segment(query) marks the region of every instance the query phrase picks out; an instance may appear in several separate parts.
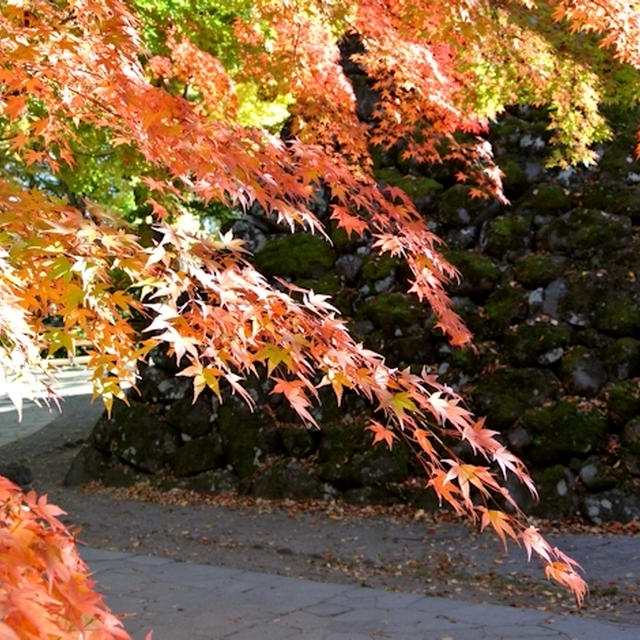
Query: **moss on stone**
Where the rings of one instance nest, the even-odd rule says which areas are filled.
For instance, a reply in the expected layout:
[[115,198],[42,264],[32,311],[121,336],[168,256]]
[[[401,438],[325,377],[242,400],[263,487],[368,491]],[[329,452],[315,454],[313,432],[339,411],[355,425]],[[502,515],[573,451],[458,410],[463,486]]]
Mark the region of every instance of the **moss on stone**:
[[386,254],[381,255],[372,253],[365,258],[361,270],[361,276],[363,279],[371,282],[383,279],[393,274],[396,267],[400,264],[399,260]]
[[369,320],[379,327],[388,335],[392,334],[398,328],[405,328],[418,320],[423,311],[421,306],[415,298],[399,292],[392,292],[379,295],[365,302],[356,312],[356,320]]
[[346,251],[351,244],[353,237],[353,233],[350,238],[345,230],[334,226],[333,225],[329,232],[329,237],[330,237],[334,247],[338,252]]
[[537,254],[526,256],[517,261],[514,266],[514,274],[517,280],[526,287],[531,288],[535,288],[546,285],[560,276],[563,270],[563,261],[559,260],[555,257]]
[[477,413],[488,417],[488,423],[499,429],[509,429],[516,421],[528,408],[537,406],[553,397],[554,393],[554,387],[548,376],[541,371],[533,369],[502,369],[486,375],[479,380],[473,393],[474,405]]
[[504,142],[509,143],[515,142],[520,136],[523,130],[527,128],[528,124],[527,122],[513,115],[505,115],[496,120],[491,126],[491,131],[492,137]]
[[567,401],[561,401],[555,404],[530,409],[522,416],[521,425],[532,435],[533,441],[532,458],[535,462],[546,463],[557,461],[567,461],[573,456],[584,456],[595,449],[607,430],[607,419],[601,413],[591,410],[584,411],[575,404]]
[[604,360],[607,370],[612,377],[617,380],[621,380],[634,377],[640,374],[640,340],[629,337],[623,337],[612,342],[607,348],[605,352]]
[[224,460],[222,445],[220,435],[216,433],[199,438],[196,438],[183,444],[178,449],[172,462],[172,468],[176,476],[181,477],[194,475],[221,466]]
[[332,296],[332,297],[338,295],[342,288],[342,284],[340,278],[336,275],[332,273],[328,273],[318,278],[314,279],[304,278],[296,280],[296,284],[304,288],[311,289],[316,293]]
[[614,335],[621,336],[640,335],[640,305],[638,300],[631,297],[618,295],[614,291],[610,298],[601,302],[594,316],[594,327],[602,331]]
[[409,452],[407,446],[398,441],[390,451],[385,445],[371,446],[371,433],[365,430],[364,424],[354,424],[334,423],[324,429],[318,457],[320,478],[342,490],[365,486],[381,486],[391,482],[398,482],[406,479],[409,472]]
[[533,477],[539,492],[539,502],[534,505],[530,511],[534,515],[540,515],[547,518],[565,518],[575,514],[577,503],[576,495],[573,490],[570,473],[564,466],[557,464],[535,473]]
[[620,381],[613,385],[609,390],[607,402],[607,407],[609,418],[615,426],[621,427],[633,418],[640,415],[640,381],[636,380]]
[[[533,366],[541,364],[540,360],[544,355],[565,347],[570,343],[572,333],[569,326],[562,324],[554,325],[546,323],[537,323],[532,325],[526,324],[519,325],[514,332],[507,335],[505,339],[505,353],[510,362],[519,366]],[[542,363],[547,365],[555,359]]]
[[587,185],[584,190],[581,196],[581,201],[583,206],[590,209],[601,209],[609,211],[609,205],[612,199],[612,198],[608,190],[601,185]]
[[527,234],[530,227],[530,220],[521,216],[501,216],[489,222],[485,233],[484,242],[485,249],[488,253],[501,258],[507,250],[515,250],[524,248],[526,243]]
[[479,253],[471,251],[455,250],[445,251],[445,257],[460,271],[462,279],[460,283],[452,283],[450,288],[455,295],[467,295],[473,298],[486,294],[493,290],[501,277],[501,273],[499,269],[490,258]]
[[619,190],[607,198],[606,206],[601,207],[610,213],[624,215],[636,215],[640,207],[640,188],[637,184]]
[[622,443],[625,449],[625,452],[634,459],[636,466],[640,467],[640,415],[631,419],[625,424],[622,435]]
[[451,366],[466,373],[471,373],[475,371],[480,358],[477,351],[471,348],[458,348],[453,350],[447,359]]
[[486,206],[486,201],[476,198],[472,198],[470,194],[470,187],[465,185],[457,185],[453,186],[445,191],[439,199],[437,205],[437,216],[439,221],[448,226],[452,226],[463,227],[473,223],[477,213]]
[[256,467],[265,461],[268,456],[277,452],[279,447],[277,428],[271,416],[264,410],[263,405],[258,404],[259,409],[252,411],[245,401],[237,396],[231,396],[228,401],[221,405],[219,412],[218,425],[226,458],[246,487],[247,479],[251,477]]
[[553,220],[539,231],[538,238],[539,246],[548,251],[555,252],[559,251],[580,257],[590,251],[601,251],[624,247],[631,241],[631,223],[627,217],[612,215],[599,210],[591,209],[575,209],[561,217]]
[[303,233],[299,233],[268,240],[263,249],[256,254],[255,259],[260,270],[269,275],[289,276],[296,278],[318,278],[329,270],[335,262],[335,254],[329,245],[320,237]]
[[403,190],[409,198],[414,199],[436,196],[443,188],[442,184],[431,178],[409,175],[403,175],[399,170],[394,167],[388,167],[374,171],[376,179],[390,186],[397,187]]
[[508,156],[500,159],[499,165],[504,174],[502,181],[504,186],[505,192],[510,196],[520,193],[526,187],[527,183],[526,175],[519,161],[513,156]]
[[486,316],[489,322],[487,329],[498,337],[501,337],[505,330],[514,323],[525,318],[527,311],[527,294],[522,288],[518,287],[503,286],[495,290],[488,298],[484,306]]
[[563,187],[557,184],[540,184],[532,189],[517,205],[517,209],[527,209],[535,211],[550,212],[566,211],[571,205],[571,200]]
[[604,367],[598,356],[597,352],[582,345],[577,345],[565,354],[562,359],[559,371],[559,375],[567,390],[571,393],[587,396],[595,394],[606,383],[607,377]]
[[599,166],[602,171],[613,174],[617,174],[621,177],[625,177],[629,171],[638,171],[639,166],[637,162],[634,158],[634,137],[629,130],[625,135],[618,135],[616,140],[608,146],[599,162]]
[[276,461],[265,469],[259,469],[253,477],[251,494],[256,497],[271,499],[283,499],[287,498],[297,500],[317,499],[322,497],[324,492],[322,483],[313,470],[305,467],[298,460],[285,458]]

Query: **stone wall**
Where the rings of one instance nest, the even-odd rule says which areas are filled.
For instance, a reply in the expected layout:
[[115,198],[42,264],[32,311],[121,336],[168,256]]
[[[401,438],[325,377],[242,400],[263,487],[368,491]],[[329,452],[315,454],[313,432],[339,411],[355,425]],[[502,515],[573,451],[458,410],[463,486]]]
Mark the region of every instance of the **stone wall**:
[[[454,167],[422,167],[403,160],[400,149],[378,153],[376,174],[380,183],[403,187],[446,245],[443,252],[460,271],[463,278],[449,287],[457,309],[474,333],[476,350],[452,350],[438,332],[432,312],[405,293],[407,273],[401,261],[372,253],[368,238],[351,240],[327,223],[334,246],[303,232],[291,236],[255,211],[235,225],[235,232],[248,240],[261,270],[333,296],[334,304],[350,319],[352,330],[367,346],[382,351],[393,366],[429,366],[467,398],[472,409],[483,416],[532,467],[542,495],[540,503],[526,505],[531,513],[560,518],[579,512],[596,522],[606,519],[629,520],[640,516],[640,166],[632,157],[633,127],[639,114],[617,114],[619,137],[601,150],[599,167],[587,169],[547,170],[543,167],[549,136],[543,111],[520,109],[506,115],[494,127],[490,136],[503,171],[511,206],[469,198],[469,188],[453,182]],[[113,420],[102,419],[68,475],[68,482],[86,481],[93,469],[106,483],[130,483],[139,474],[159,474],[162,483],[210,491],[239,491],[265,497],[332,498],[339,495],[350,501],[408,501],[422,506],[432,504],[410,454],[399,445],[390,453],[380,446],[372,447],[365,431],[367,407],[351,397],[341,411],[327,394],[317,416],[324,427],[321,433],[302,430],[289,409],[268,394],[268,384],[255,380],[250,386],[259,408],[253,414],[233,395],[222,406],[206,392],[192,407],[188,380],[174,377],[175,368],[167,358],[157,353],[142,378],[142,398],[115,408]],[[318,193],[315,212],[327,221],[327,194]]]

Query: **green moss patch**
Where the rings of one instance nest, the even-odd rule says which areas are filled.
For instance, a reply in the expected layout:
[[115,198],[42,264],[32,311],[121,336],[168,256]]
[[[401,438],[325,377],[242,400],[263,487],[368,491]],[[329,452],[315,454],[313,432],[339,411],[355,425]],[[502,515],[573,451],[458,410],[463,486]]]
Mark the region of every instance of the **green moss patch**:
[[261,251],[256,254],[255,258],[259,269],[269,275],[287,276],[295,278],[318,278],[331,268],[335,261],[335,254],[329,245],[320,237],[309,234],[299,233],[269,240]]
[[514,274],[517,280],[526,287],[531,288],[535,288],[546,285],[560,276],[563,270],[564,262],[556,257],[535,254],[526,256],[517,261],[514,266]]
[[505,339],[506,353],[508,359],[514,364],[520,366],[534,366],[540,363],[540,359],[548,354],[549,362],[553,362],[561,356],[563,352],[559,352],[558,358],[553,358],[552,354],[555,350],[562,349],[570,343],[572,335],[570,327],[566,325],[555,325],[544,323],[530,324],[520,324],[513,333],[508,334]]
[[400,188],[412,199],[431,197],[439,193],[443,188],[442,184],[431,178],[408,175],[404,175],[394,167],[375,170],[375,176],[377,180],[391,186]]
[[521,249],[525,247],[526,239],[530,226],[530,219],[520,216],[501,216],[489,222],[485,235],[485,250],[490,254],[499,257],[503,256],[507,251]]
[[449,288],[454,295],[467,295],[473,298],[492,292],[501,277],[501,272],[489,257],[471,251],[451,250],[445,252],[445,257],[460,271],[462,279],[460,283],[452,283]]
[[526,412],[522,417],[521,424],[533,437],[532,459],[536,462],[542,463],[559,462],[568,460],[573,456],[583,456],[596,449],[607,430],[607,419],[601,414],[592,410],[584,411],[575,404],[567,401],[561,401],[555,404],[534,408]]
[[538,406],[554,396],[554,387],[551,381],[543,372],[533,369],[502,369],[494,372],[480,379],[473,394],[476,413],[487,416],[489,425],[493,428],[506,429],[513,425],[516,421],[528,408]]

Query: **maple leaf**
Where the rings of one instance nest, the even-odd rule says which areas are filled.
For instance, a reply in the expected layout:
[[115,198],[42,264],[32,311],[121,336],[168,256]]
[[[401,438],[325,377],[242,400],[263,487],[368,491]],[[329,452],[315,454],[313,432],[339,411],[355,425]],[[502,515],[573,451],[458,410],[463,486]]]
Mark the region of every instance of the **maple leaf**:
[[545,567],[545,573],[548,578],[556,581],[561,585],[566,587],[574,593],[577,605],[581,606],[588,589],[586,583],[582,577],[573,570],[571,566],[563,562],[556,561],[548,563]]
[[287,349],[270,344],[268,344],[263,347],[255,354],[254,358],[259,361],[267,361],[267,374],[270,378],[272,371],[281,364],[285,364],[289,368],[292,363],[291,355]]
[[[485,419],[484,417],[470,424],[465,424],[462,429],[462,437],[468,441],[473,450],[474,454],[478,452],[478,448],[484,454],[491,453],[495,456],[495,451],[501,446],[494,437],[500,433],[484,427]],[[501,460],[501,467],[505,472],[503,466],[512,463],[507,456],[502,455]]]
[[456,494],[461,494],[460,489],[453,484],[444,471],[439,470],[432,470],[431,476],[427,483],[427,487],[432,487],[436,494],[441,506],[443,498],[451,506],[458,515],[462,515],[464,510]]
[[482,513],[482,517],[480,526],[483,531],[489,524],[495,531],[503,543],[506,552],[507,549],[507,542],[506,535],[518,543],[518,537],[511,524],[511,517],[507,514],[500,510],[489,509],[481,506],[479,509]]
[[537,528],[533,526],[529,526],[520,533],[520,537],[525,547],[527,554],[527,559],[530,560],[532,552],[536,552],[539,556],[549,563],[551,562],[552,549],[548,542],[542,537]]
[[393,441],[398,438],[392,431],[376,421],[372,421],[366,428],[374,433],[373,444],[380,442],[385,442],[390,450],[392,449]]
[[317,427],[317,422],[309,412],[308,408],[311,404],[303,389],[308,386],[301,380],[295,380],[291,381],[275,377],[273,379],[276,383],[270,394],[281,393],[284,395],[291,406],[302,419]]
[[429,455],[429,457],[433,457],[435,455],[435,451],[433,446],[429,438],[430,434],[426,430],[418,428],[413,431],[413,435],[416,441],[423,451]]
[[364,220],[360,219],[353,215],[344,207],[337,205],[333,205],[332,209],[331,218],[337,220],[339,227],[343,229],[349,238],[352,233],[360,237],[368,228],[368,224]]

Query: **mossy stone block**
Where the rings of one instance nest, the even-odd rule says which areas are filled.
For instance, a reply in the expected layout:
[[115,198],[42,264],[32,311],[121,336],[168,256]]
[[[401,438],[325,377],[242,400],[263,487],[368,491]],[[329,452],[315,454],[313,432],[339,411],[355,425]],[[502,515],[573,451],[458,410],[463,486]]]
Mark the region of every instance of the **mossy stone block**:
[[571,199],[562,186],[557,184],[541,184],[532,188],[532,190],[519,201],[516,206],[516,210],[531,210],[537,212],[560,212],[565,211],[571,207]]
[[621,178],[626,176],[629,171],[638,171],[638,164],[634,160],[634,143],[633,139],[627,136],[622,136],[608,146],[599,162],[600,170],[608,173],[619,174]]
[[582,345],[576,345],[562,357],[559,373],[560,377],[568,391],[573,394],[588,396],[594,395],[607,382],[607,374],[597,352]]
[[417,299],[399,292],[383,293],[365,302],[357,311],[355,316],[356,320],[369,320],[386,333],[393,334],[397,328],[406,328],[419,320],[424,311]]
[[609,293],[608,299],[601,301],[596,310],[593,321],[596,329],[615,336],[627,336],[640,335],[640,300],[635,299],[631,296],[627,296],[620,292],[613,291]]
[[359,238],[355,233],[348,234],[344,229],[337,227],[334,222],[331,226],[328,233],[334,248],[339,254],[341,254],[347,251],[351,248],[355,247]]
[[439,182],[431,178],[411,175],[403,175],[399,170],[394,167],[375,170],[375,176],[377,180],[390,186],[397,187],[403,190],[410,199],[420,199],[432,197],[442,191],[443,187]]
[[323,497],[323,484],[311,468],[307,468],[295,459],[282,459],[276,461],[264,470],[258,470],[254,476],[251,493],[256,497],[271,499],[281,499],[285,498],[299,500],[318,499]]
[[499,159],[499,165],[504,174],[502,181],[506,194],[510,197],[519,195],[528,185],[526,174],[521,164],[515,156],[507,156]]
[[554,396],[554,386],[549,376],[540,370],[532,369],[502,369],[489,374],[479,380],[473,393],[473,402],[476,413],[487,416],[487,422],[491,427],[505,430],[512,426],[528,408],[539,406]]
[[319,472],[321,479],[341,489],[358,486],[358,470],[349,463],[355,454],[363,452],[371,445],[363,424],[355,423],[338,423],[328,424],[323,428],[323,436],[318,453]]
[[570,344],[572,336],[571,328],[567,325],[563,324],[554,325],[549,323],[537,323],[532,325],[526,324],[521,324],[511,333],[505,337],[506,356],[515,366],[534,366],[540,364],[548,364],[556,360],[552,356],[548,356],[551,360],[543,362],[544,356],[558,350],[562,350]]
[[113,411],[111,418],[107,418],[106,414],[100,419],[92,431],[91,442],[99,450],[116,456],[139,470],[152,473],[159,471],[174,455],[178,445],[178,433],[159,417],[153,406],[135,402],[128,406],[117,402],[117,410]]
[[623,430],[622,437],[622,443],[628,454],[634,458],[640,466],[640,416],[637,416],[626,423]]
[[286,276],[296,278],[317,278],[325,274],[333,265],[335,261],[335,254],[329,245],[320,237],[303,233],[297,233],[291,235],[268,240],[264,248],[255,255],[256,262],[260,270],[269,275]]
[[447,226],[458,227],[464,227],[474,223],[478,213],[486,207],[486,201],[478,198],[472,198],[470,194],[470,187],[465,185],[454,185],[445,191],[440,197],[437,204],[437,219],[443,224]]
[[560,257],[537,254],[532,254],[519,259],[514,265],[514,274],[517,281],[527,288],[534,288],[545,286],[557,278],[562,274],[565,263]]
[[609,390],[607,402],[607,410],[610,421],[617,427],[621,427],[633,418],[640,416],[640,380],[628,380],[615,383]]
[[449,288],[453,295],[468,296],[476,299],[492,291],[500,280],[502,275],[500,270],[489,257],[473,251],[451,250],[445,252],[445,256],[460,272],[462,280],[458,283],[452,282]]
[[609,206],[612,200],[609,190],[601,185],[587,185],[584,190],[581,196],[581,201],[583,206],[590,209],[598,209],[610,211]]
[[328,273],[314,279],[308,278],[297,279],[296,284],[301,287],[313,290],[315,293],[332,296],[337,296],[342,289],[342,284],[339,277],[336,274]]
[[520,287],[503,286],[497,289],[488,297],[485,303],[485,313],[488,320],[487,330],[490,335],[501,337],[507,328],[513,324],[524,319],[526,317],[528,306],[526,292]]
[[640,374],[640,340],[629,337],[624,337],[613,341],[607,348],[605,352],[604,359],[605,365],[610,375],[616,380],[622,380],[634,377]]
[[361,269],[361,277],[365,280],[372,282],[386,278],[394,273],[396,269],[399,265],[401,261],[386,254],[375,254],[371,253],[364,260]]
[[533,441],[531,456],[534,462],[543,463],[568,461],[573,456],[584,456],[596,448],[607,431],[607,418],[594,410],[583,410],[574,403],[566,401],[561,401],[557,403],[530,409],[522,417],[520,425],[532,435]]
[[243,399],[233,396],[220,407],[218,423],[219,430],[222,440],[225,456],[242,481],[249,478],[257,467],[265,461],[267,457],[279,451],[279,440],[276,426],[271,416],[262,408],[252,411]]
[[526,246],[527,237],[530,226],[530,219],[520,216],[501,216],[490,221],[487,226],[484,236],[484,247],[488,254],[498,257],[502,257],[507,251],[521,249]]
[[574,482],[569,470],[559,463],[532,475],[538,489],[540,499],[530,510],[531,514],[552,519],[559,519],[568,517],[575,514],[577,506],[577,497],[573,488]]
[[223,451],[222,442],[219,434],[215,433],[202,437],[196,438],[185,443],[177,449],[175,456],[171,464],[172,469],[177,477],[181,477],[195,475],[204,471],[214,469],[222,465],[225,459]]
[[631,242],[632,236],[631,220],[627,217],[610,214],[600,210],[579,208],[575,209],[545,225],[538,234],[538,243],[541,248],[550,252],[559,251],[580,257],[587,252],[609,250],[626,247]]

